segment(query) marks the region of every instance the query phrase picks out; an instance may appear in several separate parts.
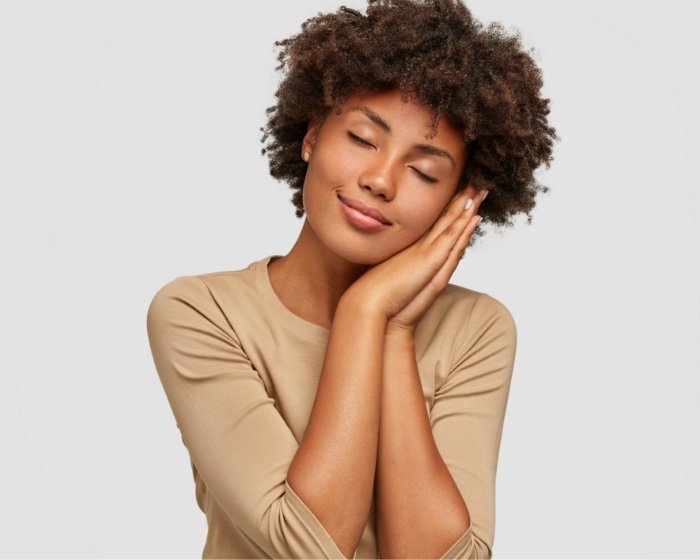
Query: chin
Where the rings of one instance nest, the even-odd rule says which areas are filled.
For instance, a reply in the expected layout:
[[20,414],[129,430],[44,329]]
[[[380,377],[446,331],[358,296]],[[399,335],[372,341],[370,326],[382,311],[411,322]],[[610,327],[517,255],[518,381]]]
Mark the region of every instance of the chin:
[[[382,262],[404,249],[407,245],[398,238],[396,231],[388,230],[378,234],[364,235],[360,232],[356,232],[349,226],[328,219],[327,209],[321,210],[317,213],[315,208],[308,208],[306,212],[306,218],[311,231],[316,238],[316,243],[324,246],[327,250],[348,262],[357,265],[372,266]],[[379,236],[387,234],[383,239]],[[343,220],[340,216],[337,220]]]
[[381,249],[375,243],[373,247],[371,243],[364,246],[360,244],[349,241],[342,241],[336,240],[332,241],[326,245],[331,251],[346,261],[354,264],[368,266],[373,266],[386,260],[401,250]]

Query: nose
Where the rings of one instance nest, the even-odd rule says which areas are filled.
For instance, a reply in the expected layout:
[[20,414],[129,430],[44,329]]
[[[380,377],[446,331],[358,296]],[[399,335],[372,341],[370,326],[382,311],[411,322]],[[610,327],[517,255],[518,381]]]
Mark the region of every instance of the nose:
[[395,196],[394,164],[391,157],[383,157],[377,154],[365,167],[358,179],[358,183],[361,189],[369,190],[374,196],[379,196],[387,200],[391,199]]

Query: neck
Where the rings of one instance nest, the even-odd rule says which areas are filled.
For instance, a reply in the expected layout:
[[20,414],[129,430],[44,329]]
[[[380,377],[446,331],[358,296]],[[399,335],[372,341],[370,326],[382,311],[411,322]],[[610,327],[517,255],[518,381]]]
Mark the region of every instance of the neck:
[[298,239],[288,254],[272,260],[269,264],[268,269],[271,283],[277,295],[285,306],[300,317],[330,329],[338,302],[345,292],[370,266],[351,262],[342,258],[320,242],[306,218]]

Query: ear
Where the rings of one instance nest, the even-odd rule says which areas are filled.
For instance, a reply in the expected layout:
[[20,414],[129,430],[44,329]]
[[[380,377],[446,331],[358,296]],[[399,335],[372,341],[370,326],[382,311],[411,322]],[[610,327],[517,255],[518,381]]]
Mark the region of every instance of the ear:
[[304,136],[302,143],[302,153],[305,151],[313,152],[313,149],[318,135],[319,127],[318,123],[313,119],[308,122],[307,131]]

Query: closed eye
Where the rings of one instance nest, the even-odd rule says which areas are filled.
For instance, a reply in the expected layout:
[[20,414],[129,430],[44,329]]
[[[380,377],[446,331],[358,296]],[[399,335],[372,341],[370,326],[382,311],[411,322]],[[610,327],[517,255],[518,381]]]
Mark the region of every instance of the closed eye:
[[439,181],[435,178],[427,175],[415,168],[412,168],[419,176],[428,182],[432,183],[436,183]]
[[351,132],[348,132],[348,135],[356,142],[364,145],[371,146],[373,145],[369,143],[369,142]]
[[[348,134],[351,139],[360,144],[372,147],[373,145],[367,141],[353,133],[348,131]],[[429,176],[415,168],[412,168],[418,175],[420,177],[427,182],[432,183],[437,183],[438,181],[436,178]]]

